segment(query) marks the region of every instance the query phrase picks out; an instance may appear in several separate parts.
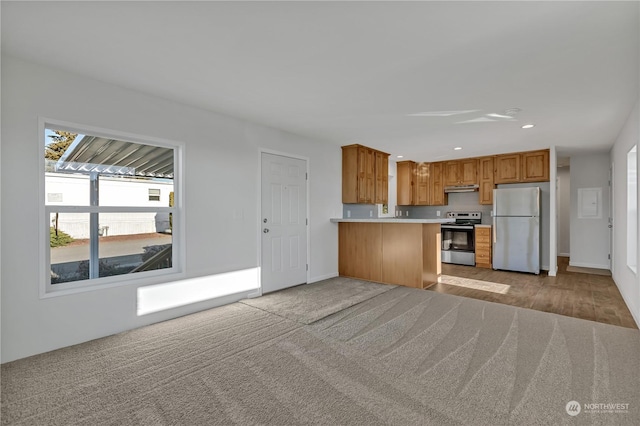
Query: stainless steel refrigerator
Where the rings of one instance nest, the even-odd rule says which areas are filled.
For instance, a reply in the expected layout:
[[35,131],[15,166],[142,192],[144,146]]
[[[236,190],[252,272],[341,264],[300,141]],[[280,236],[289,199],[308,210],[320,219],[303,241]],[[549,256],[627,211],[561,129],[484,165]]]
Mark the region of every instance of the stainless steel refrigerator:
[[493,269],[516,271],[540,274],[540,187],[531,187],[529,188],[516,188],[494,189],[493,208],[493,259],[492,263]]

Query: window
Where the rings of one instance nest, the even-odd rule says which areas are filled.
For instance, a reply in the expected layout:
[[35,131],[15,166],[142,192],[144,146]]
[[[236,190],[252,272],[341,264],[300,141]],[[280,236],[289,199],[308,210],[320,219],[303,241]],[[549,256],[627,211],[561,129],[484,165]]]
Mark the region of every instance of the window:
[[148,200],[151,201],[160,201],[160,189],[156,189],[150,188],[148,191]]
[[637,273],[637,267],[638,231],[637,223],[638,225],[637,174],[637,146],[635,146],[627,153],[627,264],[634,273]]
[[[47,292],[121,282],[137,278],[178,272],[177,257],[173,249],[179,211],[172,201],[177,198],[175,175],[178,147],[151,143],[144,141],[134,141],[51,125],[45,125],[44,158],[44,226],[49,237],[49,247],[45,248],[47,265],[45,283]],[[161,193],[175,195],[170,199],[162,200]]]

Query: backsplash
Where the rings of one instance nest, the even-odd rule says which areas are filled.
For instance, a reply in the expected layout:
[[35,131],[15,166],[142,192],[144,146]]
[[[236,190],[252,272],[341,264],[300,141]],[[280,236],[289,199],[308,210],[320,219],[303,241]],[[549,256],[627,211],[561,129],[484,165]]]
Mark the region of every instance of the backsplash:
[[448,196],[448,205],[442,206],[398,206],[398,209],[402,212],[402,216],[405,217],[408,210],[410,218],[421,218],[434,219],[438,218],[437,212],[440,211],[440,218],[444,218],[447,212],[478,211],[482,213],[482,224],[491,224],[491,217],[492,205],[480,205],[478,202],[478,192],[466,192],[462,193],[450,193]]
[[378,218],[378,205],[362,204],[343,204],[343,218],[356,218],[360,219],[367,218]]

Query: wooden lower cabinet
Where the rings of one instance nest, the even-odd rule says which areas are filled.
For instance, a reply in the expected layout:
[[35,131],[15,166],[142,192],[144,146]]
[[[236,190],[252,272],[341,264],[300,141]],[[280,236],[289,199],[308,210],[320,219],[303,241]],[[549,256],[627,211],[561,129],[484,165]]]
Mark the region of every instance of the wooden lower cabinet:
[[475,231],[475,257],[476,267],[487,268],[492,268],[492,258],[491,235],[491,226],[476,226]]
[[441,239],[439,223],[398,223],[342,222],[339,226],[339,275],[359,279],[418,288],[423,288],[437,281],[441,274]]

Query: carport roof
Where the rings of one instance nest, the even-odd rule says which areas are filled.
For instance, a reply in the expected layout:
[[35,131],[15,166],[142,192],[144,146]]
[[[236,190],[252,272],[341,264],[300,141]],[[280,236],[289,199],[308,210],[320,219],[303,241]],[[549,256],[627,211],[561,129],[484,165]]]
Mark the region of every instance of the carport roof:
[[174,149],[93,136],[84,136],[72,143],[55,165],[55,170],[59,172],[91,173],[156,178],[167,178],[172,179],[174,175]]

